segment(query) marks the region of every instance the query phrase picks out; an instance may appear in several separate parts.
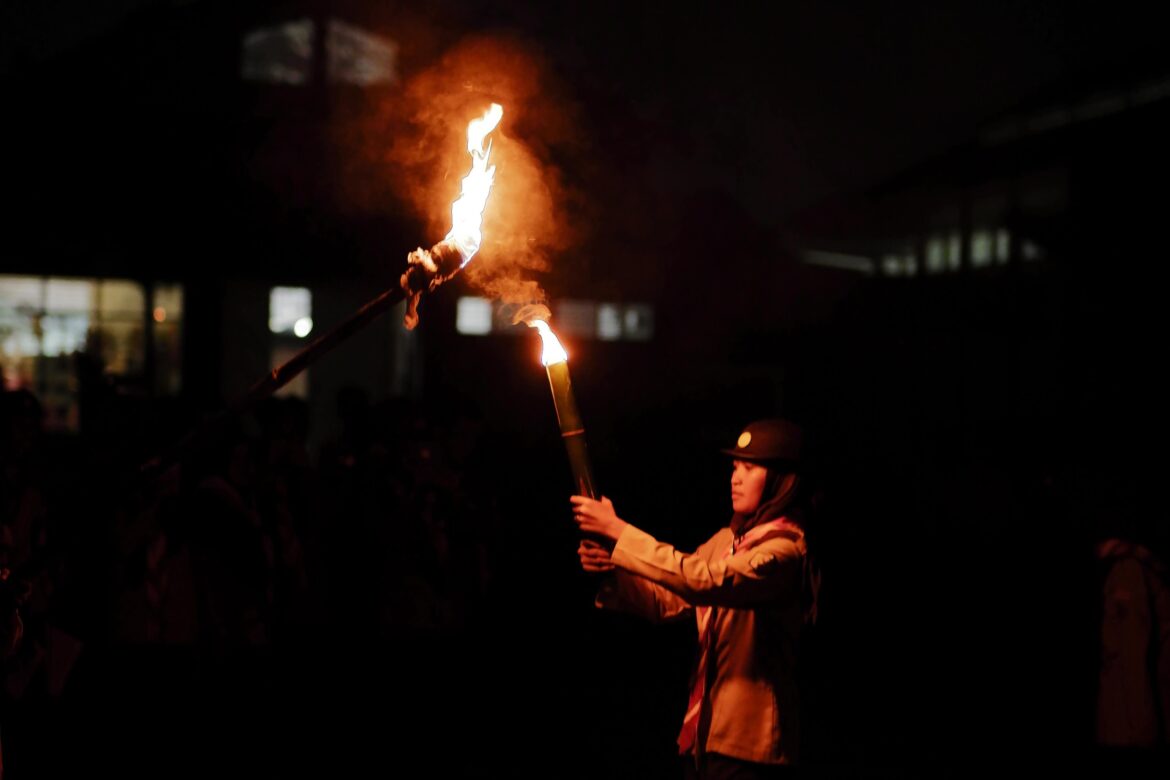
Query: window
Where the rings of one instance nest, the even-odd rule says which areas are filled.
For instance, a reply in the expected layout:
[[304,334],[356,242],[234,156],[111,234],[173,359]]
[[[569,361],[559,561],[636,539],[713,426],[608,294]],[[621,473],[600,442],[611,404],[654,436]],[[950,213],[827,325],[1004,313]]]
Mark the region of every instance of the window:
[[875,269],[874,262],[870,257],[854,255],[845,253],[816,250],[805,250],[802,254],[802,261],[807,264],[853,271],[868,275],[873,275]]
[[300,338],[308,336],[313,326],[311,315],[311,293],[309,289],[298,287],[274,287],[270,293],[269,326],[271,332],[278,334],[290,334]]
[[991,231],[986,229],[979,229],[972,233],[970,244],[970,260],[972,268],[984,268],[991,264],[993,257],[993,235]]
[[242,62],[242,76],[244,80],[271,84],[304,85],[308,83],[311,75],[315,25],[312,20],[306,18],[255,30],[247,34],[243,41]]
[[330,20],[328,27],[328,38],[326,44],[328,52],[328,77],[331,82],[346,82],[364,86],[376,84],[394,84],[397,79],[396,65],[397,53],[397,43],[337,20]]
[[597,337],[603,340],[647,341],[653,337],[653,308],[650,304],[640,303],[625,304],[603,303],[597,306]]
[[460,333],[467,335],[486,335],[491,333],[492,329],[493,311],[492,302],[487,298],[465,296],[458,298],[456,312],[456,330]]
[[926,270],[930,273],[938,273],[944,271],[946,266],[945,253],[945,247],[943,239],[938,236],[933,236],[927,241],[926,250]]
[[152,319],[154,323],[155,385],[157,391],[164,394],[177,394],[181,388],[182,323],[184,310],[182,286],[173,284],[159,284],[154,287]]
[[881,264],[883,274],[887,276],[914,276],[917,272],[917,256],[912,252],[908,252],[904,254],[889,253],[883,256]]
[[953,232],[946,236],[936,235],[929,236],[926,246],[926,270],[930,273],[938,273],[946,271],[958,271],[961,265],[962,237],[959,232]]
[[608,303],[603,303],[598,306],[597,313],[597,335],[599,339],[609,341],[619,340],[622,335],[622,313],[621,308],[618,304]]
[[950,235],[947,246],[947,268],[952,271],[956,271],[960,269],[961,261],[962,240],[960,234],[956,232]]
[[[653,305],[646,303],[599,303],[587,300],[567,299],[553,302],[551,306],[553,313],[551,325],[558,334],[586,338],[594,338],[604,341],[647,341],[653,337],[654,323]],[[492,333],[522,335],[526,332],[524,328],[515,326],[510,319],[514,306],[501,306],[486,298],[465,296],[458,299],[456,307],[456,329],[460,334],[478,336]]]
[[1025,240],[1021,242],[1020,252],[1022,260],[1026,262],[1035,262],[1043,259],[1045,254],[1043,248],[1035,242],[1029,240]]
[[1000,265],[1005,264],[1010,260],[1011,247],[1010,232],[1003,228],[996,230],[996,260]]
[[[43,277],[0,276],[0,375],[6,389],[26,388],[38,396],[46,409],[46,426],[53,430],[76,430],[78,423],[78,355],[84,355],[99,366],[104,375],[120,382],[136,382],[163,393],[177,393],[181,384],[181,354],[182,288],[173,284],[154,287],[154,304],[148,312],[148,289],[132,280]],[[148,377],[147,344],[153,342],[154,370]]]
[[575,300],[561,300],[553,303],[553,316],[552,327],[560,334],[589,338],[593,338],[596,334],[597,312],[597,304],[591,301]]
[[623,319],[623,334],[627,340],[640,341],[646,341],[651,339],[653,335],[653,308],[647,304],[630,304],[625,307]]
[[[243,38],[241,76],[246,81],[280,85],[303,86],[312,82],[318,25],[313,19],[303,18],[251,31]],[[330,83],[349,83],[364,86],[396,83],[398,45],[393,41],[336,19],[330,19],[325,27],[325,51],[326,75]]]

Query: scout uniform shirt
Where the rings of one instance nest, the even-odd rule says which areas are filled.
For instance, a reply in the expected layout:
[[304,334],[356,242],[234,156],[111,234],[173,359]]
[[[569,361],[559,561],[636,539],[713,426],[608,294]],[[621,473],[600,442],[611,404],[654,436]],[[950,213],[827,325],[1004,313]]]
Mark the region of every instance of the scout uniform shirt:
[[712,607],[700,664],[705,674],[694,753],[715,752],[748,761],[773,764],[795,763],[798,737],[798,694],[795,669],[802,614],[800,592],[806,548],[803,533],[794,525],[781,523],[752,544],[739,544],[731,528],[723,528],[689,556],[630,525],[623,530],[611,556],[616,569],[602,585],[595,605],[635,613],[657,622],[694,615],[696,607]]

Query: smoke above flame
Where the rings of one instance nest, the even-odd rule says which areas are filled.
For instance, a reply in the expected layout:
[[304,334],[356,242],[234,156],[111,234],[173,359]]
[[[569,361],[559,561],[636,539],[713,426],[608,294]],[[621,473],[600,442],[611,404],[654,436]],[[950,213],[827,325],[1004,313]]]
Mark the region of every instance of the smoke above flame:
[[524,324],[532,328],[532,323],[537,320],[541,320],[548,322],[551,318],[551,311],[546,305],[540,304],[530,304],[521,307],[516,311],[512,317],[512,321],[513,325]]

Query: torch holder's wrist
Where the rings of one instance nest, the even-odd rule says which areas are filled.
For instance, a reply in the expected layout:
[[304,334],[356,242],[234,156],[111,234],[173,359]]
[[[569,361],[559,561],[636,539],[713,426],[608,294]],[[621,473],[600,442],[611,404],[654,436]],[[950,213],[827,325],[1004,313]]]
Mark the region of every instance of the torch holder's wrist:
[[591,533],[584,533],[581,538],[597,544],[608,552],[612,553],[616,545],[616,541],[608,537],[599,534]]

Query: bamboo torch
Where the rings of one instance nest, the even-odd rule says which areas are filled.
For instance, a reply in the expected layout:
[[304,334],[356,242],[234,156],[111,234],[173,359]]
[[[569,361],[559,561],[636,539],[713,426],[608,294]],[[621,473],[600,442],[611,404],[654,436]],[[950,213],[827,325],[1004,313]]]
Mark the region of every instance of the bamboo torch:
[[528,325],[538,330],[543,343],[542,362],[546,369],[561,435],[564,442],[577,494],[596,499],[598,495],[596,490],[586,443],[585,428],[575,400],[568,364],[568,355],[545,320],[539,319],[530,319]]

